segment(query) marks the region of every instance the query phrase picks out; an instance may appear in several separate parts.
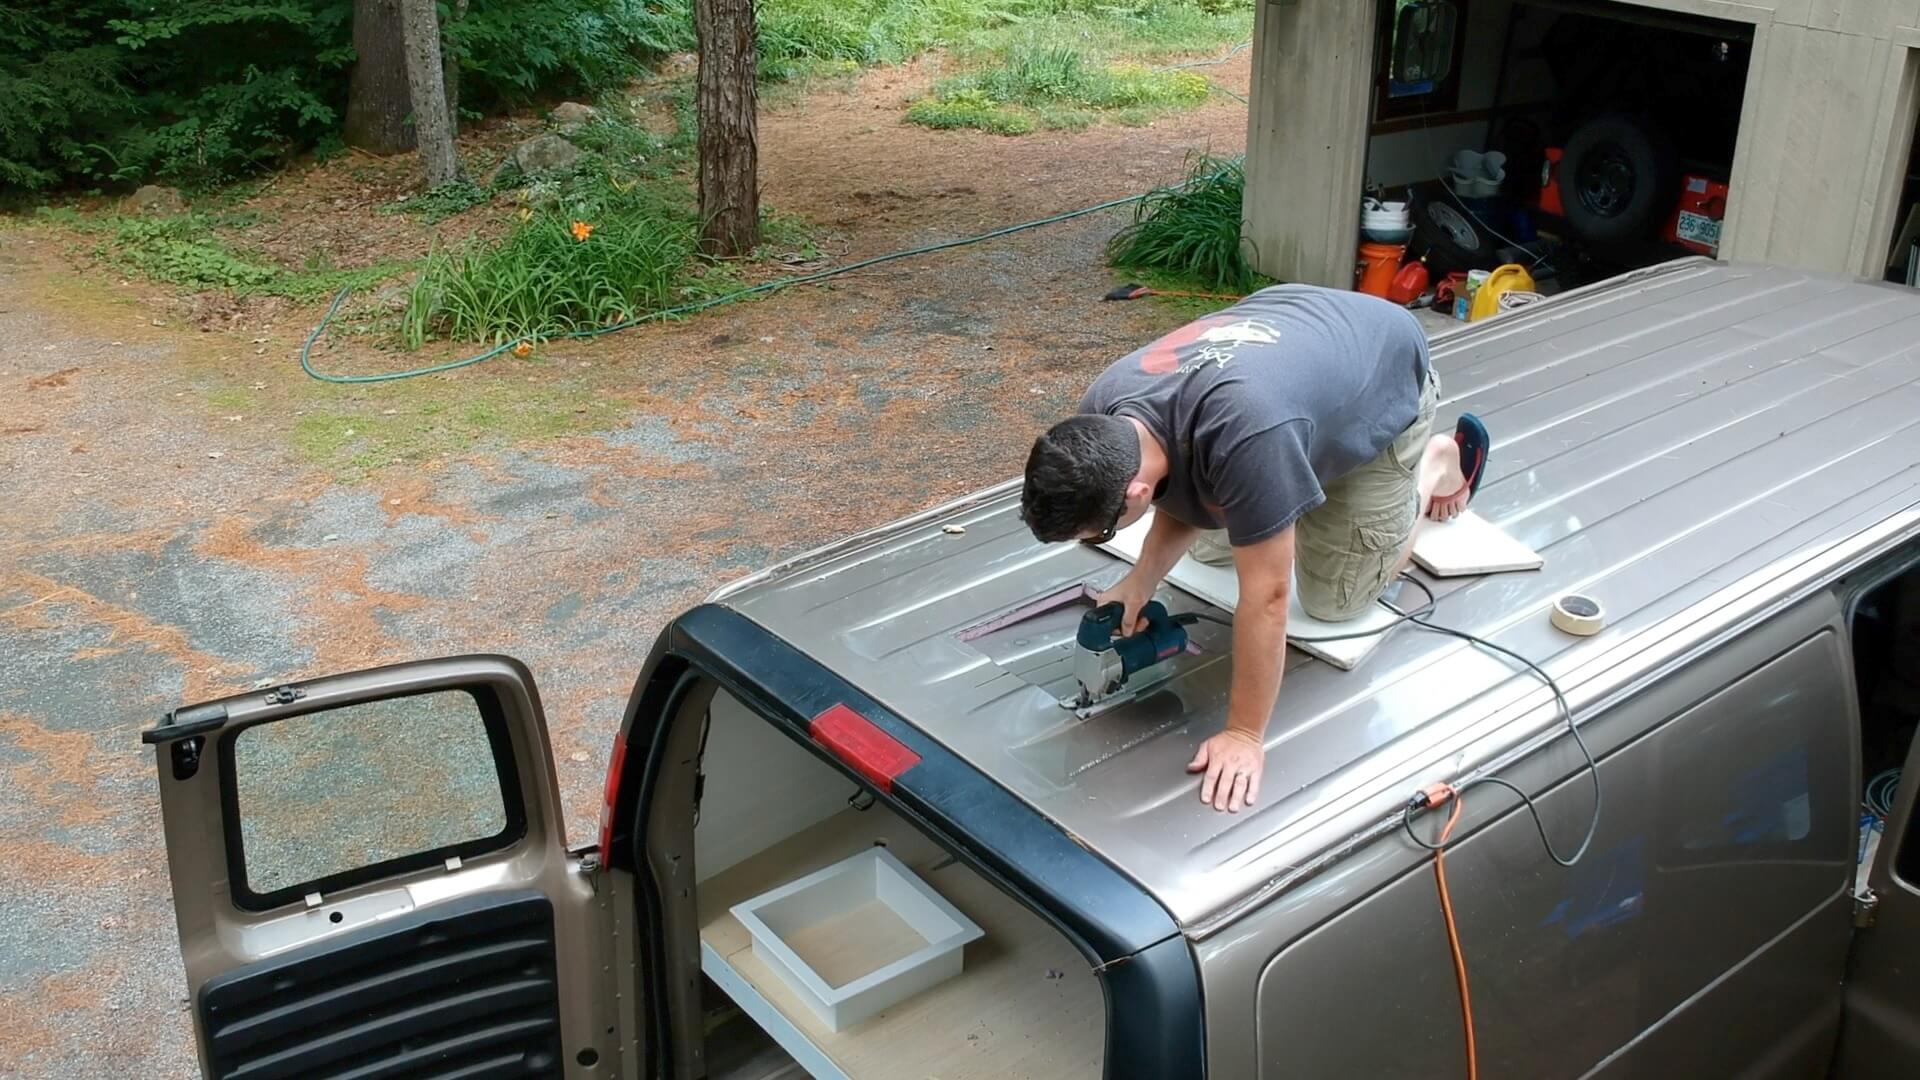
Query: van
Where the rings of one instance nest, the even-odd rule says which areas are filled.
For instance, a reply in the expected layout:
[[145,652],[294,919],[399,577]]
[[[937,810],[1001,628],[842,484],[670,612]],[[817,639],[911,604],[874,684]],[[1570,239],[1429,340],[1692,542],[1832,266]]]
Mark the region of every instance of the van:
[[[1018,517],[1018,485],[1006,484],[765,570],[672,620],[639,670],[611,755],[597,844],[569,851],[545,719],[530,671],[503,655],[433,659],[294,683],[177,709],[151,730],[194,1031],[206,1076],[689,1078],[1225,1078],[1920,1075],[1920,861],[1913,734],[1920,715],[1920,295],[1892,287],[1694,260],[1638,272],[1442,336],[1432,348],[1449,400],[1490,420],[1497,440],[1476,510],[1546,556],[1539,571],[1434,580],[1433,620],[1524,656],[1553,681],[1472,642],[1403,623],[1354,671],[1289,653],[1259,805],[1228,815],[1201,804],[1185,762],[1223,720],[1231,674],[1230,628],[1202,621],[1169,677],[1089,720],[1065,708],[1080,598],[1127,568],[1099,548],[1036,544]],[[742,921],[755,902],[879,849],[979,936],[943,954],[960,964],[844,1023],[821,1014],[818,995],[862,995],[882,968],[914,969],[934,946],[871,879],[840,902]],[[1575,592],[1595,600],[1605,626],[1577,637],[1549,623],[1553,601]],[[1440,901],[1432,846],[1454,810]],[[1171,585],[1159,597],[1176,613],[1209,609]],[[1592,844],[1569,868],[1548,855],[1571,852],[1598,812]],[[1449,806],[1417,807],[1437,783],[1461,792]],[[1590,774],[1568,719],[1598,762]]]

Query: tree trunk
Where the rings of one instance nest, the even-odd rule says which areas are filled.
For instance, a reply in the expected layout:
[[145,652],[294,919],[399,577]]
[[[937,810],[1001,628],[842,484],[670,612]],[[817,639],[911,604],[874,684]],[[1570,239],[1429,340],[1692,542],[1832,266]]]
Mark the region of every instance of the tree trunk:
[[441,28],[442,47],[441,52],[443,66],[445,94],[450,131],[456,139],[459,133],[460,77],[459,59],[447,44],[446,26],[464,20],[469,8],[469,0],[453,0],[450,21]]
[[352,43],[357,58],[351,76],[343,133],[347,145],[381,155],[391,155],[414,149],[415,132],[408,119],[412,106],[402,39],[398,0],[354,0]]
[[436,0],[399,0],[408,79],[416,138],[429,190],[459,179],[460,171],[447,104]]
[[703,242],[715,255],[730,256],[749,252],[759,243],[759,213],[757,180],[756,75],[756,27],[752,0],[696,0],[695,8],[699,55],[697,101],[700,211],[704,221]]

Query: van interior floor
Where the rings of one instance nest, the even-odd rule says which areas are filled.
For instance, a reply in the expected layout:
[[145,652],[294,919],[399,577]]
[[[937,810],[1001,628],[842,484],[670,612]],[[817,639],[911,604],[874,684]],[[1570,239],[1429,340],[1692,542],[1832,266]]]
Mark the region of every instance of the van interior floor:
[[[791,1076],[861,1080],[929,1076],[952,1080],[1092,1078],[1102,1073],[1106,1021],[1104,992],[1086,959],[1052,926],[884,806],[857,794],[854,783],[723,694],[710,709],[702,769],[706,779],[695,833],[696,897],[702,971],[723,999],[709,1007],[708,1073],[726,1080],[784,1080]],[[835,1032],[756,950],[752,934],[732,912],[733,907],[876,846],[885,848],[922,882],[985,932],[964,948],[961,973]],[[844,985],[926,944],[910,927],[876,903],[836,913],[786,937],[786,943],[832,987]],[[732,1004],[747,1021],[717,1022]]]

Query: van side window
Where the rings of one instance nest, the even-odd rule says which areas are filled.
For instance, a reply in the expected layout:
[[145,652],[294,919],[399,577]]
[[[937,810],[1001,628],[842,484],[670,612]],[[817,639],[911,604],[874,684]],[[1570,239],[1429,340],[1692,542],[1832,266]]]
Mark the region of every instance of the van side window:
[[[1861,860],[1863,868],[1872,862],[1871,853],[1883,832],[1920,718],[1920,564],[1864,594],[1854,609],[1851,628],[1862,729],[1862,773]],[[1907,881],[1920,881],[1920,845],[1909,840],[1897,855],[1893,869]],[[1920,558],[1920,547],[1911,553]]]
[[474,692],[451,690],[384,699],[286,718],[241,729],[226,739],[228,820],[239,824],[227,840],[236,896],[245,907],[262,908],[416,866],[430,866],[452,855],[469,856],[513,842],[525,826],[515,787],[499,766],[505,741]]

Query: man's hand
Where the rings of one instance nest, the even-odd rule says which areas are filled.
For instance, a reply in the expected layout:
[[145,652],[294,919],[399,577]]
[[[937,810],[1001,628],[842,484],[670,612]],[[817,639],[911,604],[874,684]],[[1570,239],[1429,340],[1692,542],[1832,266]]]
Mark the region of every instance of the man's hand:
[[1186,552],[1200,530],[1165,513],[1156,512],[1133,570],[1111,588],[1095,597],[1098,605],[1119,601],[1124,607],[1124,616],[1121,622],[1121,636],[1130,636],[1140,629],[1139,613],[1172,568]]
[[1202,803],[1211,803],[1214,809],[1237,813],[1244,806],[1250,806],[1257,800],[1265,759],[1265,750],[1259,738],[1229,729],[1213,736],[1203,743],[1187,768],[1190,773],[1205,772],[1199,789]]
[[1141,628],[1140,610],[1153,598],[1159,580],[1146,578],[1136,570],[1123,578],[1110,589],[1097,595],[1094,602],[1097,607],[1116,602],[1123,605],[1124,613],[1120,623],[1119,637],[1131,636]]

